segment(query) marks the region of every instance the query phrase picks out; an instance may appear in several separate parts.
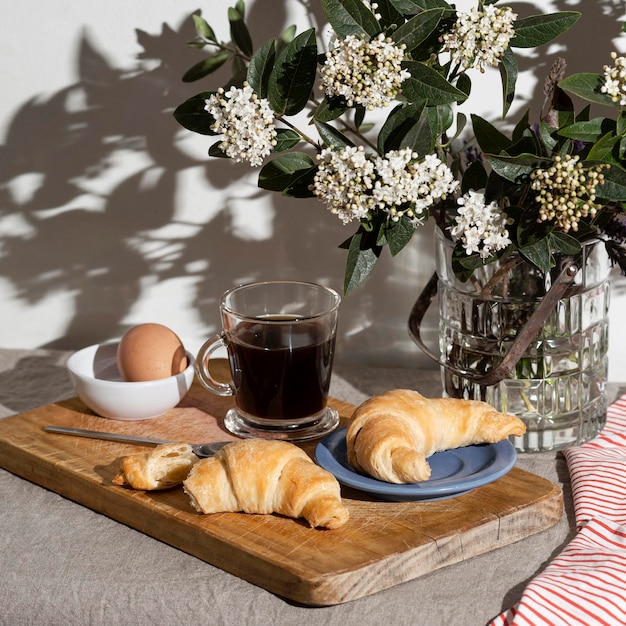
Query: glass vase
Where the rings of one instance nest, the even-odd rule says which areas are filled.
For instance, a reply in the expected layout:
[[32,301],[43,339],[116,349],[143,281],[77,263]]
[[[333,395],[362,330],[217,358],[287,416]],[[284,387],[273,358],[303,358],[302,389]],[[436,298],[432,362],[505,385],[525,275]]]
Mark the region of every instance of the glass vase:
[[[453,243],[437,231],[436,250],[437,271],[436,279],[439,308],[439,358],[444,396],[486,401],[497,409],[520,417],[527,426],[526,435],[511,439],[517,450],[531,452],[561,449],[590,440],[601,430],[606,420],[605,386],[607,374],[609,283],[610,264],[603,242],[595,240],[583,245],[581,258],[559,257],[554,270],[544,273],[515,253],[478,269],[467,282],[458,281],[452,269]],[[416,320],[417,302],[408,326],[415,331]]]

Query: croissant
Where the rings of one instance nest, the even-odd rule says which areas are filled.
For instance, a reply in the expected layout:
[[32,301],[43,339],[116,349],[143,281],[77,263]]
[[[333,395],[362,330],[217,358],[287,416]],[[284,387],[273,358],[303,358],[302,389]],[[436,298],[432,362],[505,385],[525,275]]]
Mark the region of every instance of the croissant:
[[268,514],[273,512],[293,518],[304,517],[312,527],[337,528],[347,521],[349,514],[341,500],[339,483],[331,473],[316,465],[304,451],[292,443],[274,440],[248,439],[225,445],[214,457],[199,460],[182,485],[194,508],[202,513],[237,512]]
[[521,436],[527,429],[521,419],[499,412],[485,402],[450,398],[427,399],[414,390],[395,389],[368,399],[354,411],[346,435],[346,442],[349,462],[357,471],[391,483],[407,483],[428,480],[431,474],[431,469],[426,459],[436,452],[479,443],[495,443],[511,435]]
[[120,470],[112,480],[114,484],[131,487],[138,490],[156,490],[167,489],[181,484],[189,472],[191,468],[198,460],[189,444],[164,444],[157,446],[151,452],[127,456],[122,459]]

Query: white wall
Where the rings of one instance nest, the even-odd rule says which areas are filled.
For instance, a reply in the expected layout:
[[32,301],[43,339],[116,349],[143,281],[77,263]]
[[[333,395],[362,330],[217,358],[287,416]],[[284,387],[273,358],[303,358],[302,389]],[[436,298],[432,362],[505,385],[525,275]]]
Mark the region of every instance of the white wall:
[[[293,277],[322,282],[341,290],[345,253],[336,246],[352,233],[315,200],[290,201],[257,189],[254,169],[205,156],[210,141],[179,128],[170,111],[189,96],[215,85],[208,83],[183,84],[179,78],[202,54],[184,45],[194,34],[190,14],[199,9],[227,39],[226,9],[235,0],[109,0],[100,3],[77,0],[23,0],[5,9],[0,47],[0,65],[4,88],[0,106],[0,347],[27,348],[50,346],[72,349],[121,335],[132,324],[154,320],[174,328],[193,351],[218,328],[217,301],[223,290],[247,280]],[[426,227],[397,259],[383,258],[370,279],[343,303],[338,360],[400,365],[428,363],[408,337],[405,324],[413,301],[432,271],[430,227]],[[555,55],[566,55],[571,71],[600,71],[614,46],[609,37],[620,33],[616,17],[625,10],[623,0],[587,4],[586,23],[543,56],[531,54],[524,64],[546,71]],[[318,1],[250,0],[247,4],[257,45],[295,21],[303,27],[324,21]],[[620,377],[624,342],[617,324],[626,306],[623,280],[616,276],[612,307],[611,375]],[[500,111],[498,78],[487,75],[468,107],[494,120]],[[517,110],[536,100],[543,78],[523,70]],[[553,1],[554,9],[579,9],[581,2]]]

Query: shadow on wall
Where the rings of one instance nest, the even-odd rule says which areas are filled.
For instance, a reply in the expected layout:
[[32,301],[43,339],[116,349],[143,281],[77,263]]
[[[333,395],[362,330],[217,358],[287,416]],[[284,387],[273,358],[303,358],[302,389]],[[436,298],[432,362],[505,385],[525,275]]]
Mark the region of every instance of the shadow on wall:
[[[341,290],[345,253],[336,246],[352,233],[315,200],[288,200],[255,188],[247,166],[205,156],[212,139],[208,137],[204,152],[198,157],[179,147],[182,130],[170,114],[187,97],[220,83],[183,84],[180,77],[202,55],[184,45],[196,34],[190,16],[178,29],[165,25],[158,36],[136,30],[143,51],[133,68],[112,68],[85,32],[78,52],[78,81],[46,99],[26,101],[11,122],[0,155],[0,214],[11,229],[0,233],[3,260],[0,275],[11,283],[24,306],[36,305],[52,293],[69,293],[73,304],[63,336],[45,346],[71,349],[121,335],[126,329],[124,321],[148,284],[177,280],[194,294],[185,303],[196,309],[208,336],[218,328],[217,302],[221,292],[242,281],[291,277],[317,281]],[[383,259],[367,283],[344,301],[337,358],[399,365],[405,357],[423,365],[427,362],[407,337],[406,321],[413,299],[432,271],[430,232],[426,227],[396,260]],[[533,67],[543,77],[556,55],[566,56],[570,71],[600,71],[613,48],[607,33],[618,33],[616,18],[623,1],[587,3],[584,26],[579,25],[559,41],[567,50],[521,60],[521,71]],[[197,171],[221,207],[190,219],[180,219],[181,173]],[[273,0],[258,0],[249,11],[255,42],[265,41],[288,26],[286,11]],[[253,213],[261,199],[267,204],[270,232],[262,238],[243,240],[238,224],[255,219]],[[310,12],[312,25],[325,23],[317,2]],[[519,15],[537,12],[531,5],[512,4]],[[539,94],[519,94],[521,100],[542,102]],[[573,9],[572,3],[563,1],[558,9]],[[132,169],[123,166],[131,156]],[[590,46],[580,46],[581,35]]]
[[[531,120],[539,118],[544,98],[543,93],[544,80],[557,57],[565,58],[568,74],[587,72],[602,73],[604,65],[611,63],[610,53],[615,49],[614,40],[620,37],[622,21],[626,20],[626,6],[623,0],[598,0],[592,3],[581,0],[554,0],[549,7],[541,2],[534,3],[513,1],[508,3],[521,18],[538,13],[538,6],[542,12],[565,11],[580,11],[583,15],[571,29],[558,37],[552,44],[518,57],[519,72],[531,71],[537,80],[533,93],[516,92],[514,105],[522,111],[531,106]],[[578,101],[577,111],[587,102]],[[606,115],[606,110],[601,112]]]

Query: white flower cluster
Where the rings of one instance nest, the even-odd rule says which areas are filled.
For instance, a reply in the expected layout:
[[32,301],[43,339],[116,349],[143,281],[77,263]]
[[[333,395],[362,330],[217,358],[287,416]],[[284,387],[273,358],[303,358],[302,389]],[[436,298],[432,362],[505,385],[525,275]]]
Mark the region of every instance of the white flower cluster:
[[485,205],[484,193],[470,191],[457,200],[458,206],[456,219],[456,226],[450,228],[451,235],[456,240],[461,240],[468,256],[474,253],[479,253],[482,258],[487,258],[494,252],[506,248],[511,242],[507,228],[508,220],[506,215],[495,202]]
[[509,7],[496,8],[493,4],[487,4],[482,11],[474,7],[470,11],[457,13],[457,20],[451,31],[440,37],[443,44],[442,51],[450,53],[453,63],[458,64],[466,70],[475,67],[483,73],[488,66],[496,66],[508,47],[511,39],[515,34],[513,24],[517,16]]
[[371,208],[371,192],[375,180],[374,163],[368,158],[363,147],[359,146],[336,151],[329,148],[323,150],[318,157],[320,161],[314,181],[313,190],[318,199],[325,201],[330,211],[335,214],[346,224],[355,219],[363,219]]
[[622,56],[618,56],[616,52],[612,52],[611,56],[615,63],[615,66],[604,66],[604,83],[601,88],[601,92],[607,94],[616,103],[620,106],[626,106],[626,57]]
[[326,53],[326,60],[321,69],[322,88],[328,96],[343,96],[350,107],[359,104],[370,110],[381,107],[386,107],[398,95],[403,81],[411,75],[400,67],[404,57],[404,45],[397,46],[382,34],[371,42],[349,34],[338,46]]
[[231,87],[226,93],[221,87],[216,94],[212,94],[205,102],[205,110],[213,116],[215,123],[210,127],[213,131],[225,135],[219,147],[229,157],[234,159],[238,162],[247,161],[253,166],[260,166],[264,158],[268,156],[276,144],[276,130],[274,124],[274,113],[266,99],[259,98],[250,86],[246,84],[241,88]]
[[335,214],[346,224],[355,219],[363,219],[371,212],[378,210],[386,212],[391,220],[397,221],[403,216],[407,216],[416,224],[427,218],[427,210],[437,200],[454,191],[458,185],[450,169],[434,155],[428,155],[419,162],[417,154],[407,148],[388,152],[384,157],[367,155],[363,147],[359,146],[340,150],[324,149],[319,156],[320,162],[313,186],[313,190],[318,199],[325,202],[330,211]]
[[548,221],[554,221],[557,226],[565,232],[572,230],[576,233],[581,218],[592,217],[603,207],[596,203],[596,187],[603,184],[604,178],[602,170],[609,166],[604,164],[589,167],[585,167],[578,156],[566,155],[562,157],[557,154],[551,166],[545,169],[535,169],[530,174],[532,190],[537,191],[535,200],[539,205],[539,222]]

